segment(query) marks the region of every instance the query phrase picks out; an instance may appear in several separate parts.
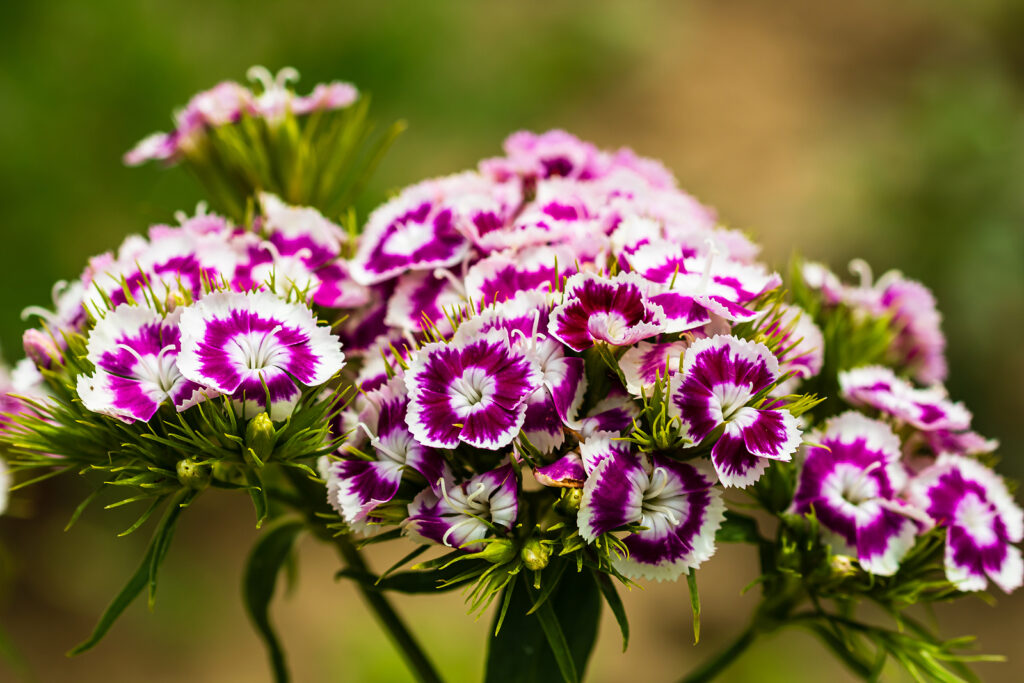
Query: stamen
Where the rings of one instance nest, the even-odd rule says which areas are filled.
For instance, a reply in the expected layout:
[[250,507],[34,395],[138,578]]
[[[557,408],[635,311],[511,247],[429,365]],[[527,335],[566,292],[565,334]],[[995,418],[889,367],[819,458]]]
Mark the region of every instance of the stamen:
[[433,276],[438,279],[446,279],[456,290],[461,297],[466,297],[466,290],[463,281],[460,281],[449,269],[443,268],[436,268],[433,272]]
[[852,274],[859,276],[860,280],[860,285],[863,289],[872,287],[873,275],[870,265],[865,260],[857,258],[850,261],[848,268]]
[[246,77],[249,81],[256,82],[263,86],[264,91],[271,90],[275,84],[274,78],[270,71],[265,67],[261,65],[254,65],[247,70]]
[[702,274],[699,286],[699,291],[706,292],[711,280],[712,269],[716,258],[723,254],[718,248],[714,241],[710,238],[706,238],[704,241],[708,248],[708,254]]

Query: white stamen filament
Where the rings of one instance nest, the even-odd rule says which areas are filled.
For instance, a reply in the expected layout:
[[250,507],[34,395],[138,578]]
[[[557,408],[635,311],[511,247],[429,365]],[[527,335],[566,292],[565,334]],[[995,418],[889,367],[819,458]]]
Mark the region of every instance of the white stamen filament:
[[857,258],[850,261],[848,268],[852,274],[859,276],[861,287],[866,289],[872,287],[873,275],[871,267],[865,260]]
[[706,238],[705,243],[708,248],[708,254],[702,274],[699,286],[699,292],[706,293],[710,284],[712,275],[712,271],[716,257],[721,256],[722,253],[711,238]]
[[378,436],[372,433],[368,426],[364,422],[360,421],[356,426],[362,429],[369,439],[372,446],[376,449],[382,452],[396,462],[404,464],[406,459],[394,451],[386,447]]
[[435,268],[432,273],[435,278],[440,279],[446,279],[461,297],[466,297],[466,290],[463,281],[459,280],[449,269],[443,268]]

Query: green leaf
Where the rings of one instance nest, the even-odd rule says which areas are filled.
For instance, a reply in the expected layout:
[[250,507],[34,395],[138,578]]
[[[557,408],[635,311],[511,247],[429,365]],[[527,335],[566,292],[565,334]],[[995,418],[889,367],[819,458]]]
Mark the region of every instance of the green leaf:
[[725,514],[724,521],[716,533],[715,538],[717,542],[732,543],[750,543],[755,544],[760,543],[762,539],[759,533],[757,522],[754,518],[728,510]]
[[612,611],[619,626],[623,640],[623,652],[627,651],[630,633],[628,618],[625,609],[624,605],[609,575],[602,572],[595,571],[594,576],[607,604]]
[[139,567],[104,612],[91,635],[88,639],[71,650],[68,655],[73,656],[86,652],[98,644],[123,612],[145,588],[149,585],[151,604],[155,594],[157,571],[168,550],[182,507],[196,495],[193,490],[183,490],[172,498],[154,534],[153,538]]
[[492,565],[481,562],[475,563],[458,563],[442,569],[430,570],[416,570],[397,572],[381,577],[371,573],[366,573],[348,569],[339,570],[336,574],[336,578],[350,578],[363,584],[369,589],[380,592],[391,591],[408,594],[418,594],[443,592],[459,588],[472,578],[450,584],[443,583],[455,579],[477,565],[481,570]]
[[[527,614],[535,602],[537,593],[524,575],[520,577],[520,585],[508,596],[512,583],[505,590],[502,605],[508,600],[502,627],[490,640],[484,683],[561,683],[581,680],[596,638],[602,602],[599,589],[592,573],[567,570],[555,591],[535,614]],[[497,610],[496,619],[502,615],[503,610]]]
[[700,621],[701,609],[695,570],[691,569],[687,576],[687,583],[689,591],[693,620],[694,644],[699,643],[700,631]]
[[247,562],[243,584],[243,597],[248,614],[264,643],[271,661],[275,681],[283,683],[289,680],[284,653],[269,618],[269,605],[274,593],[279,573],[286,564],[298,535],[305,527],[303,521],[292,519],[281,519],[270,526],[253,547]]
[[260,476],[256,470],[248,466],[245,470],[245,474],[248,486],[248,490],[254,506],[257,518],[257,528],[260,528],[268,516],[269,510],[266,488]]

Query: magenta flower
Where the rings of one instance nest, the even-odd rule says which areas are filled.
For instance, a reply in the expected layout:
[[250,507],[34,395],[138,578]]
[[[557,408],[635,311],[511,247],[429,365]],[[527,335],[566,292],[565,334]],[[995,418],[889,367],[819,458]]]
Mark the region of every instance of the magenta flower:
[[181,411],[215,392],[207,391],[199,384],[186,379],[180,371],[177,362],[181,347],[177,310],[164,318],[153,309],[123,304],[99,321],[90,333],[87,344],[87,358],[96,367],[93,375],[79,375],[77,387],[78,395],[87,409],[129,422],[140,421],[149,422],[163,404],[170,404]]
[[552,336],[576,351],[584,351],[598,341],[616,346],[627,346],[662,332],[664,312],[647,297],[647,283],[635,274],[619,274],[612,279],[582,272],[574,275],[566,282],[563,303],[552,311],[548,328]]
[[378,208],[370,215],[352,264],[352,273],[357,282],[368,285],[378,283],[410,270],[424,270],[451,266],[464,260],[470,245],[457,228],[457,217],[453,207],[444,202],[454,181],[450,178],[437,181],[429,181],[407,188],[395,198]]
[[269,292],[250,293],[215,293],[186,308],[181,315],[182,340],[179,367],[186,378],[231,397],[247,419],[266,409],[274,421],[285,419],[290,415],[300,396],[299,384],[312,387],[324,384],[344,366],[344,358],[338,338],[326,327],[318,326],[312,312],[303,305],[287,303]]
[[674,374],[679,370],[682,358],[690,343],[686,341],[660,343],[640,342],[626,351],[619,360],[619,366],[626,381],[625,387],[628,392],[635,396],[645,395],[650,396],[658,379],[663,379]]
[[833,535],[833,552],[854,555],[868,573],[889,576],[896,572],[902,559],[915,543],[919,527],[915,518],[922,516],[897,498],[905,485],[907,477],[900,460],[900,441],[887,425],[850,410],[828,421],[823,432],[812,439],[818,446],[806,447],[793,504],[794,512],[814,515],[821,525]]
[[627,576],[663,580],[673,580],[697,567],[715,552],[714,536],[724,517],[724,504],[717,489],[713,488],[716,476],[707,460],[684,463],[660,456],[638,456],[629,451],[628,445],[603,435],[586,449],[584,462],[589,468],[578,518],[580,536],[591,542],[601,535],[632,524],[645,527],[625,535],[624,542],[629,550],[629,556],[616,561],[616,568]]
[[843,398],[854,405],[871,407],[902,422],[909,424],[923,431],[933,432],[938,431],[959,432],[970,428],[971,414],[961,403],[955,403],[949,400],[944,389],[937,387],[918,389],[905,380],[896,376],[891,369],[880,366],[866,366],[839,373],[839,380]]
[[403,379],[396,376],[384,386],[365,395],[365,407],[356,418],[358,429],[352,436],[354,445],[361,448],[367,440],[372,453],[377,457],[374,461],[357,458],[335,461],[329,466],[328,475],[329,501],[353,530],[369,532],[368,523],[378,505],[391,501],[396,495],[405,473],[411,471],[420,474],[430,486],[435,486],[443,475],[444,459],[435,451],[418,443],[409,431],[406,422],[408,399]]
[[673,393],[673,403],[690,439],[698,445],[719,428],[725,428],[712,448],[712,460],[721,482],[727,486],[745,487],[756,481],[766,469],[770,460],[788,461],[801,441],[801,433],[795,418],[786,410],[774,403],[750,404],[754,398],[771,387],[780,377],[778,361],[763,344],[746,341],[730,336],[714,336],[694,343],[685,353],[681,378]]
[[461,484],[455,484],[449,476],[441,479],[436,489],[425,489],[417,495],[409,506],[409,516],[405,522],[405,531],[409,536],[459,549],[471,548],[491,532],[512,529],[518,513],[518,483],[513,467],[507,465],[475,476]]
[[494,451],[510,444],[525,422],[527,399],[541,386],[542,376],[540,369],[521,350],[510,347],[506,333],[496,330],[470,341],[427,344],[412,356],[405,377],[410,398],[407,419],[411,433],[424,445],[439,448],[455,448],[460,442]]
[[1020,549],[1011,544],[1024,541],[1024,513],[1015,502],[1002,479],[994,472],[977,461],[962,456],[945,454],[939,457],[935,463],[912,479],[909,488],[909,499],[929,514],[936,524],[947,528],[945,559],[946,576],[959,589],[965,591],[983,591],[990,580],[1008,593],[1024,585],[1024,566]]

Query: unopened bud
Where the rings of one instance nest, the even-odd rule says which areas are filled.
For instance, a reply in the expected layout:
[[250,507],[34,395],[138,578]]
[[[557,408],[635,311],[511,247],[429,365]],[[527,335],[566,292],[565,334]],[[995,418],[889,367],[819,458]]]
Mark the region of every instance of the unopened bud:
[[837,555],[830,556],[829,565],[833,576],[837,578],[845,578],[851,576],[857,572],[854,562],[854,558],[847,555]]
[[183,293],[179,290],[173,290],[168,293],[165,300],[165,305],[167,312],[172,311],[178,308],[187,306],[189,302]]
[[22,340],[25,353],[39,368],[49,368],[54,360],[61,357],[61,352],[56,346],[51,336],[38,329],[30,328],[24,332]]
[[526,567],[531,570],[536,571],[544,569],[548,564],[550,556],[550,549],[546,546],[538,539],[530,539],[524,546],[521,551],[521,557]]
[[486,560],[496,565],[504,564],[511,561],[515,556],[516,552],[513,542],[509,539],[496,539],[486,543],[485,547],[474,555],[479,558]]
[[252,455],[261,463],[265,463],[272,453],[276,439],[276,431],[270,418],[267,413],[260,413],[251,420],[246,427],[245,438],[246,447],[250,450]]
[[560,498],[555,502],[555,510],[560,514],[564,516],[575,516],[579,510],[583,495],[583,488],[563,488]]
[[192,458],[186,458],[178,461],[176,468],[177,476],[180,483],[184,486],[198,490],[205,488],[209,484],[211,477],[211,467],[200,463]]

